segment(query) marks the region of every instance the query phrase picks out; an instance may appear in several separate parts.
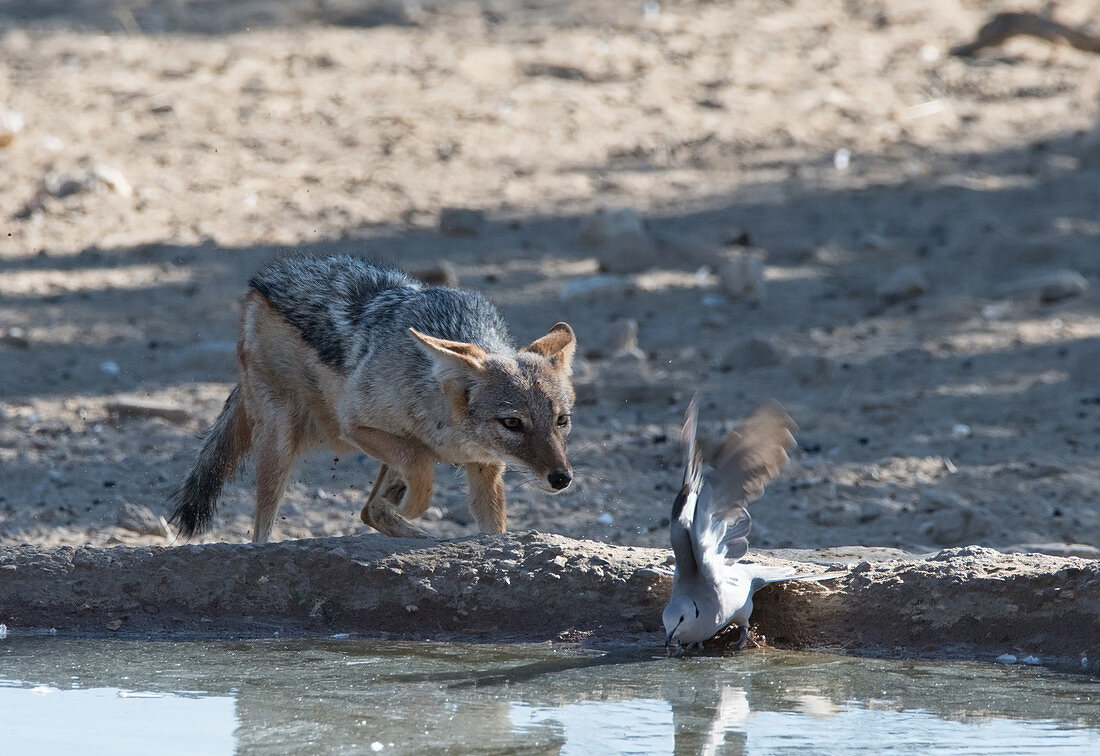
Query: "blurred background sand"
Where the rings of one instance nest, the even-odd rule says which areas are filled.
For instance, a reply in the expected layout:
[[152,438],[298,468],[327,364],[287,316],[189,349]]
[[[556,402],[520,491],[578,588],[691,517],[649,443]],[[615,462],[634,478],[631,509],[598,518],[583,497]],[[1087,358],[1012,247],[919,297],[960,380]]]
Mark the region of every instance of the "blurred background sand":
[[[1022,6],[997,2],[750,0],[731,2],[248,2],[167,0],[0,2],[0,166],[0,543],[166,543],[159,521],[165,494],[194,458],[196,433],[212,421],[234,380],[237,317],[248,274],[280,251],[353,252],[482,291],[502,309],[520,343],[567,319],[580,339],[573,456],[579,479],[568,495],[550,498],[509,474],[509,529],[536,529],[625,544],[666,545],[668,512],[680,477],[677,429],[689,396],[700,388],[704,434],[714,439],[769,396],[781,401],[801,425],[793,465],[754,509],[755,545],[812,547],[857,544],[925,550],[971,542],[1005,549],[1028,543],[1056,553],[1099,554],[1100,314],[1094,289],[1100,270],[1100,57],[1023,38],[966,60],[948,54],[995,12]],[[364,532],[357,515],[377,464],[319,452],[304,460],[289,488],[275,536],[291,538]],[[441,467],[428,529],[445,537],[474,532],[458,476]],[[212,540],[248,539],[253,490],[248,473],[227,489]],[[1043,5],[1064,23],[1100,25],[1097,3],[1072,1]]]

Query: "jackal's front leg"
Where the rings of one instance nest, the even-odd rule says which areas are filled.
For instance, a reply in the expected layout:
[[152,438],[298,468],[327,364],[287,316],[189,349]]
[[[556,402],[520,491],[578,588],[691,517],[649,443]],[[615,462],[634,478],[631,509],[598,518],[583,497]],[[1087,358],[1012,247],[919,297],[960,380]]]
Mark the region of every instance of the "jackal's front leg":
[[467,464],[466,468],[469,488],[469,506],[481,532],[492,533],[503,533],[506,529],[506,503],[503,477],[504,465]]
[[361,518],[365,524],[369,525],[368,514],[371,502],[380,497],[388,501],[395,506],[399,506],[407,490],[407,485],[397,472],[388,465],[383,463],[380,467],[378,475],[361,512]]
[[[384,461],[379,476],[361,513],[363,522],[376,530],[392,537],[417,538],[431,537],[429,533],[409,522],[404,516],[417,517],[425,511],[430,504],[434,481],[434,461],[425,447],[415,442],[386,432],[359,426],[346,432],[345,438],[371,456]],[[400,513],[386,495],[393,490],[394,470],[398,479],[404,478],[406,488]]]

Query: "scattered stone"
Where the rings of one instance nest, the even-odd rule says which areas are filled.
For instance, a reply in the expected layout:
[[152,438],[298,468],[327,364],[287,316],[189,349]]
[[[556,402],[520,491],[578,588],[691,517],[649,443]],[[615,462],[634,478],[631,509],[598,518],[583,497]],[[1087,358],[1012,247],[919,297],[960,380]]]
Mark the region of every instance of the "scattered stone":
[[801,354],[790,358],[789,365],[792,374],[800,385],[807,385],[827,382],[831,378],[833,371],[833,363],[826,358],[820,356],[808,354]]
[[478,236],[486,222],[486,217],[484,211],[467,208],[443,208],[440,213],[439,220],[439,228],[444,234],[464,236]]
[[973,433],[971,426],[966,424],[958,423],[952,426],[951,434],[953,438],[960,439],[968,438],[972,437]]
[[8,634],[8,629],[6,624],[0,623],[0,640],[6,639]]
[[1063,269],[1039,275],[1033,278],[1016,281],[1000,287],[994,293],[1000,297],[1036,297],[1040,303],[1049,304],[1082,295],[1088,290],[1088,280],[1075,270]]
[[1084,294],[1088,289],[1088,281],[1078,272],[1070,270],[1060,270],[1048,275],[1037,281],[1039,299],[1041,303],[1048,304],[1057,302]]
[[783,363],[786,357],[783,351],[767,338],[759,336],[752,336],[739,343],[732,351],[730,359],[737,368],[746,369],[775,366]]
[[1033,666],[1041,664],[1041,660],[1036,656],[1032,655],[1028,655],[1021,660],[1023,664]]
[[645,353],[638,347],[637,341],[638,323],[631,318],[614,322],[603,345],[592,352],[590,355],[607,359],[599,372],[600,380],[614,384],[625,384],[650,381],[652,377],[648,369]]
[[604,512],[598,516],[597,521],[601,524],[610,526],[614,524],[614,517],[610,513]]
[[851,152],[846,148],[840,148],[835,151],[833,158],[834,168],[840,172],[845,172],[849,169],[851,160]]
[[411,273],[412,276],[427,284],[435,286],[443,286],[449,288],[459,288],[459,278],[457,270],[450,262],[442,261],[435,267],[417,270]]
[[[629,318],[614,321],[606,333],[603,343],[598,347],[588,352],[588,357],[594,359],[605,359],[614,358],[622,354],[631,354],[640,353],[637,340],[638,330],[638,324],[636,320]],[[644,353],[641,358],[644,360]]]
[[60,199],[89,190],[93,185],[93,177],[86,173],[68,174],[47,173],[43,178],[41,188],[49,196]]
[[861,523],[870,522],[877,519],[885,514],[895,514],[898,508],[886,502],[876,499],[871,500],[865,501],[860,505],[858,520]]
[[109,417],[117,424],[125,420],[134,419],[160,418],[173,423],[183,423],[189,420],[190,414],[184,409],[167,403],[135,398],[128,398],[106,402],[105,407]]
[[102,164],[95,164],[92,168],[90,172],[93,182],[97,182],[107,189],[123,197],[131,197],[133,194],[133,189],[125,177],[118,169]]
[[1014,665],[1017,661],[1017,657],[1012,654],[1006,653],[997,657],[995,660],[997,663],[1005,665]]
[[25,333],[24,329],[17,327],[8,328],[3,334],[0,334],[0,344],[11,347],[25,350],[29,349],[31,344]]
[[106,622],[106,628],[111,631],[116,631],[120,629],[123,623],[121,619],[114,619]]
[[120,507],[117,518],[117,526],[144,535],[155,535],[170,538],[171,532],[165,519],[151,511],[147,506],[126,502]]
[[923,272],[915,266],[904,266],[896,271],[880,285],[876,291],[877,297],[885,304],[892,304],[916,298],[922,296],[928,292],[930,287],[927,279]]
[[346,632],[339,633],[331,634],[330,638],[335,639],[342,640],[350,638],[350,634]]
[[96,164],[87,169],[68,173],[47,173],[42,179],[40,193],[59,199],[89,191],[111,191],[125,197],[132,197],[133,189],[122,173],[115,168],[101,164]]
[[930,513],[946,509],[960,509],[966,506],[959,496],[949,491],[935,488],[929,488],[923,490],[918,500],[918,506],[922,511]]
[[636,273],[654,266],[657,262],[656,246],[646,230],[641,216],[630,207],[613,211],[599,210],[587,219],[581,227],[579,235],[583,243],[599,248],[600,269],[612,273]]
[[618,235],[632,234],[641,236],[645,235],[644,223],[638,213],[631,208],[623,208],[618,210],[610,211],[601,208],[583,222],[579,231],[579,238],[583,243],[593,246],[603,245]]
[[21,113],[0,105],[0,148],[6,147],[10,145],[22,130],[24,125],[24,119]]
[[631,282],[621,276],[604,274],[597,274],[571,279],[562,284],[559,294],[559,299],[566,300],[582,297],[593,297],[620,296],[633,288]]
[[118,376],[121,372],[118,364],[112,361],[105,361],[100,363],[99,368],[105,374],[113,376]]
[[725,254],[726,258],[718,267],[717,272],[721,291],[733,299],[739,299],[753,302],[763,300],[765,292],[764,285],[764,268],[765,254],[763,250],[748,248],[729,249]]
[[954,545],[980,538],[985,535],[993,524],[988,516],[966,505],[942,509],[934,513],[930,522],[925,525],[926,530],[936,543],[943,545]]

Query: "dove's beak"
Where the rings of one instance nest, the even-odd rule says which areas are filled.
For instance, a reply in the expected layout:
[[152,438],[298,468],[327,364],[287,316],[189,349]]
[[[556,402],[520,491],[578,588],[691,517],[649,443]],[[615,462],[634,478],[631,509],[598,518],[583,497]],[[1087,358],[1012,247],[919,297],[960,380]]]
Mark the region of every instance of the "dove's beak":
[[676,631],[677,631],[681,623],[677,623],[677,625],[667,634],[666,639],[665,646],[666,650],[670,648],[675,638]]

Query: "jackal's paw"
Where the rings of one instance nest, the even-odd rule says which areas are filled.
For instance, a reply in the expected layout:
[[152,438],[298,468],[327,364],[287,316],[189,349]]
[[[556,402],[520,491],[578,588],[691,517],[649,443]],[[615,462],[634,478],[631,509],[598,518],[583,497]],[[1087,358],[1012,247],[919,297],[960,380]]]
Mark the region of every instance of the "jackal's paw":
[[389,502],[383,499],[376,499],[368,503],[364,509],[361,517],[365,524],[386,535],[398,538],[434,538],[431,534],[410,522],[399,514]]

